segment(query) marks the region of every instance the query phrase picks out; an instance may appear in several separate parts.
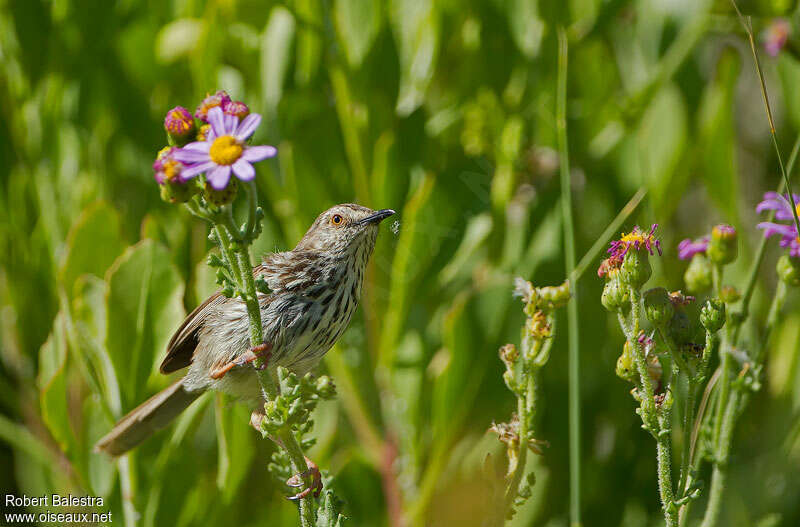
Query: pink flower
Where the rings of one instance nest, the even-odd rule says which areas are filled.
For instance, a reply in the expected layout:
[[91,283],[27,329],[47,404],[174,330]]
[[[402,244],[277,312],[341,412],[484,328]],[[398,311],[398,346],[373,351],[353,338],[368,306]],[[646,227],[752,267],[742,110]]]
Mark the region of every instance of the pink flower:
[[705,253],[708,247],[709,241],[709,236],[705,236],[697,240],[685,239],[680,242],[678,246],[679,259],[684,260],[691,259],[696,254],[701,253]]
[[208,121],[211,127],[205,140],[190,143],[173,153],[173,158],[188,165],[181,173],[181,178],[185,181],[202,173],[206,173],[207,180],[213,189],[222,190],[229,184],[231,172],[242,181],[251,181],[255,176],[255,170],[251,164],[276,155],[277,151],[275,147],[267,145],[251,146],[246,145],[245,141],[252,136],[261,121],[260,114],[250,114],[241,121],[235,115],[224,115],[221,106],[214,106],[208,110]]
[[764,194],[764,200],[757,205],[756,212],[762,212],[767,210],[771,210],[775,211],[775,219],[779,221],[790,221],[789,224],[770,222],[763,222],[758,224],[757,228],[763,229],[765,238],[776,234],[781,237],[780,246],[789,249],[789,254],[791,257],[800,258],[800,235],[794,222],[794,216],[792,210],[792,205],[794,202],[796,211],[800,214],[800,196],[792,194],[792,202],[786,197],[774,192],[768,192]]

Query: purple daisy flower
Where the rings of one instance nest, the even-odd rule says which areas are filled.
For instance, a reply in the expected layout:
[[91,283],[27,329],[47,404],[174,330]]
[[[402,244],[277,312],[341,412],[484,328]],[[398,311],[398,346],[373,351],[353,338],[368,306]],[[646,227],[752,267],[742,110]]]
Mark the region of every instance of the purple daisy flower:
[[704,254],[708,247],[710,236],[705,236],[697,240],[685,239],[678,244],[678,257],[682,260],[687,260],[692,258],[696,254]]
[[644,247],[653,256],[655,248],[661,256],[662,252],[659,240],[655,238],[654,233],[659,224],[652,224],[649,232],[642,231],[639,226],[635,226],[631,232],[627,234],[623,233],[619,240],[612,241],[607,252],[613,256],[621,259],[627,253],[630,248],[637,250]]
[[[795,224],[793,222],[792,204],[788,198],[775,192],[768,192],[764,194],[764,200],[758,204],[755,211],[760,212],[771,210],[775,211],[775,219],[781,221],[791,221],[792,223],[786,224],[771,222],[761,222],[756,227],[764,230],[764,236],[769,237],[776,234],[781,237],[780,246],[789,249],[789,255],[793,257],[800,258],[800,235]],[[793,201],[796,205],[800,200],[800,196],[793,194]],[[800,214],[800,204],[797,204],[795,210]]]
[[223,114],[222,109],[217,106],[208,110],[208,117],[211,127],[205,140],[190,143],[173,154],[174,159],[190,165],[181,172],[181,178],[185,181],[202,173],[206,173],[207,180],[213,189],[222,190],[228,185],[232,171],[241,181],[251,181],[255,176],[255,170],[251,164],[276,155],[276,148],[268,145],[249,146],[244,143],[254,132],[261,122],[260,114],[250,114],[240,122],[236,116]]

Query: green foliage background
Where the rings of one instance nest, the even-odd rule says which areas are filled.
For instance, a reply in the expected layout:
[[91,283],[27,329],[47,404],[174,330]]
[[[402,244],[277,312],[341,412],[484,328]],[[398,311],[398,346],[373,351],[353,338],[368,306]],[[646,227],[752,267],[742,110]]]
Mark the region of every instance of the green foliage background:
[[[474,0],[291,0],[146,1],[0,0],[0,468],[3,493],[38,495],[55,492],[106,496],[117,526],[136,516],[140,525],[294,525],[297,515],[265,470],[271,446],[247,427],[247,411],[218,396],[206,396],[176,423],[133,453],[124,474],[90,447],[120,415],[170,381],[156,372],[166,342],[185,314],[212,290],[213,278],[205,265],[207,228],[180,208],[161,203],[150,166],[165,140],[160,120],[177,103],[193,109],[206,92],[223,88],[266,117],[254,140],[279,146],[278,158],[258,165],[258,187],[267,216],[258,251],[291,248],[320,210],[347,200],[399,210],[400,231],[382,230],[358,318],[322,365],[339,386],[339,399],[317,410],[313,459],[336,475],[334,486],[353,525],[389,525],[388,517],[415,525],[477,525],[486,508],[482,466],[487,452],[502,460],[500,444],[485,431],[493,420],[507,420],[515,403],[503,385],[497,347],[518,339],[522,307],[509,294],[516,274],[543,285],[564,280],[555,139],[556,27],[567,26],[571,38],[568,116],[578,254],[583,254],[640,186],[649,194],[627,225],[658,223],[665,251],[652,280],[679,289],[684,266],[673,249],[682,237],[701,235],[720,219],[738,226],[743,250],[732,274],[741,282],[758,235],[753,207],[779,178],[749,51],[728,1]],[[640,428],[628,386],[613,375],[623,339],[598,302],[601,288],[592,266],[581,280],[583,514],[587,525],[659,525],[653,442]],[[764,387],[740,420],[722,525],[800,525],[800,314],[795,291],[772,344]],[[538,476],[533,496],[513,525],[567,525],[568,502],[566,344],[562,331],[544,374],[537,435],[552,445],[530,464]],[[785,156],[800,130],[800,66],[791,43],[777,58],[763,58]],[[800,35],[794,1],[760,0],[741,4],[760,30],[776,15],[787,16]],[[774,284],[775,251],[768,259],[756,296],[756,317],[761,320]]]

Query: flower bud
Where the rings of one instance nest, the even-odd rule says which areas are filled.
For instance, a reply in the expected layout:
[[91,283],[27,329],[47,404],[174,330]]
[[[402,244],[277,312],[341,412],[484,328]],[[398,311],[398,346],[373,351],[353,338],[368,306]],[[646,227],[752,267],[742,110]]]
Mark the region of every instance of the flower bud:
[[165,201],[171,203],[184,203],[190,199],[198,190],[194,182],[184,182],[180,176],[181,172],[185,167],[182,163],[172,158],[175,147],[166,147],[160,151],[156,160],[153,165],[155,180],[159,183],[161,198]]
[[551,311],[567,304],[571,296],[569,280],[558,286],[547,286],[535,289],[538,295],[537,303],[542,310]]
[[636,368],[635,366],[632,347],[629,341],[626,342],[623,348],[623,352],[619,357],[616,364],[616,375],[622,379],[631,382],[635,382],[636,378]]
[[795,258],[785,254],[778,259],[776,267],[777,274],[781,280],[790,286],[800,286],[800,258]]
[[228,94],[225,91],[221,90],[212,95],[208,95],[201,103],[198,107],[195,113],[195,117],[205,123],[208,123],[208,111],[212,108],[220,106],[221,107],[230,102],[231,100]]
[[231,178],[227,186],[221,190],[215,190],[207,180],[203,186],[203,196],[208,203],[221,207],[222,206],[230,203],[235,199],[238,188],[238,183],[236,178]]
[[738,238],[735,228],[729,225],[721,224],[713,227],[710,241],[707,252],[709,259],[713,262],[720,265],[724,265],[732,262],[736,259],[738,251]]
[[630,307],[630,301],[627,287],[623,286],[617,272],[607,280],[601,297],[601,301],[604,307],[609,311],[613,313],[622,312],[626,312]]
[[741,294],[739,290],[733,286],[726,285],[722,287],[720,291],[720,298],[723,302],[727,304],[731,304],[737,302],[741,298]]
[[711,265],[707,258],[702,254],[695,254],[692,259],[684,275],[684,280],[689,291],[697,295],[702,294],[710,290],[712,286],[712,272]]
[[652,354],[647,356],[647,368],[648,374],[650,378],[654,384],[654,388],[656,392],[660,391],[659,387],[663,374],[663,369],[658,358],[656,354]]
[[667,291],[663,288],[654,288],[645,292],[643,296],[644,311],[647,318],[656,328],[664,328],[670,321],[674,313],[674,307]]
[[693,332],[690,321],[687,315],[681,310],[676,310],[667,328],[669,334],[675,342],[681,345],[692,341]]
[[246,117],[250,112],[248,106],[244,103],[240,101],[228,101],[222,105],[223,113],[227,115],[232,115],[237,117],[240,121]]
[[529,335],[535,339],[540,340],[548,338],[552,336],[552,327],[543,311],[536,311],[533,316],[528,318],[528,323],[525,325]]
[[625,255],[620,270],[620,276],[623,283],[636,289],[640,289],[647,281],[650,277],[652,272],[647,251],[629,250]]
[[500,359],[506,366],[510,367],[518,360],[519,356],[519,352],[514,344],[506,344],[500,348],[499,353]]
[[211,129],[211,124],[202,124],[197,130],[196,141],[205,141],[208,139],[208,135]]
[[164,122],[164,127],[167,133],[171,143],[179,146],[183,146],[191,140],[195,132],[195,123],[193,118],[187,109],[181,106],[177,106],[167,112]]
[[722,301],[715,299],[708,299],[701,309],[700,318],[700,322],[708,333],[715,333],[721,329],[725,323],[725,305]]

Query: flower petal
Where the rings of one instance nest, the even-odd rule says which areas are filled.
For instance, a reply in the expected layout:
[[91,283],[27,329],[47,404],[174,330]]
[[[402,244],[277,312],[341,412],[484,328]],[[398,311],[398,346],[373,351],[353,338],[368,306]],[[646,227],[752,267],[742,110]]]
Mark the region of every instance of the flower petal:
[[233,115],[224,115],[225,133],[227,135],[234,135],[238,124],[238,118]]
[[267,145],[262,145],[258,146],[250,146],[245,148],[242,157],[245,161],[256,162],[275,156],[278,150],[275,147]]
[[229,184],[231,169],[230,165],[219,165],[207,174],[207,179],[211,186],[216,190],[222,190]]
[[262,118],[260,114],[251,113],[242,120],[235,132],[235,138],[240,141],[243,141],[249,138],[260,124]]
[[769,222],[762,222],[757,224],[757,228],[764,229],[764,236],[767,237],[777,234],[785,238],[793,238],[797,236],[796,230],[794,226]]
[[184,181],[196,176],[201,173],[209,171],[217,165],[210,160],[204,163],[199,163],[183,169],[180,174],[180,178]]
[[186,145],[181,148],[185,150],[190,150],[204,152],[209,152],[211,143],[206,141],[196,141],[198,142],[193,142]]
[[241,158],[232,165],[233,170],[235,174],[240,180],[245,181],[251,181],[255,176],[255,171],[252,165],[247,161]]
[[216,137],[227,135],[225,129],[225,125],[224,116],[221,108],[217,106],[218,107],[211,108],[208,112],[208,119],[214,133]]
[[172,155],[175,160],[185,163],[192,163],[192,164],[205,162],[210,160],[209,153],[195,150],[177,149]]

